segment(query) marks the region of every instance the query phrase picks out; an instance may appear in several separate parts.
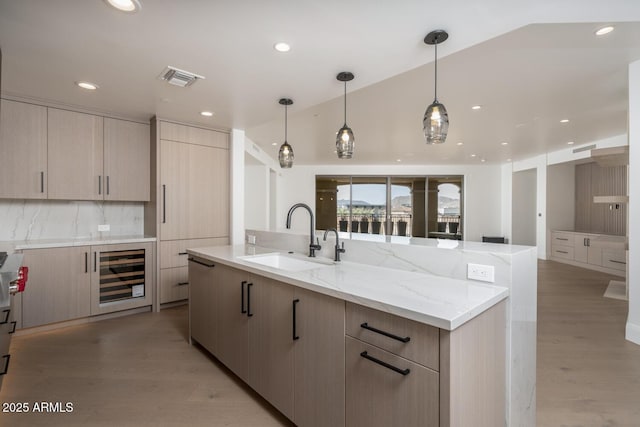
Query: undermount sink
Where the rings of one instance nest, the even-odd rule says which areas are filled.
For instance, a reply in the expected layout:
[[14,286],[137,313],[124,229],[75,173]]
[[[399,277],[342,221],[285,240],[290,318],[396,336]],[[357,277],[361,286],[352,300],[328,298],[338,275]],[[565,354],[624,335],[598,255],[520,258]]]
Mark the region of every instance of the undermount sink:
[[291,271],[302,271],[329,266],[330,264],[305,260],[279,253],[269,253],[267,254],[263,254],[239,257],[239,259],[249,262],[258,264],[282,270]]

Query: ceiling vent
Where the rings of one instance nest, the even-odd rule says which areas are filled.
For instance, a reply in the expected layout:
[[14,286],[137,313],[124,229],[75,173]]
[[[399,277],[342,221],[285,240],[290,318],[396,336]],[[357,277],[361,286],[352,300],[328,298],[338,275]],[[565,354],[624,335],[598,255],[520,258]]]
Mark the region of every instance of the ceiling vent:
[[171,66],[167,66],[162,72],[159,76],[160,79],[166,81],[170,84],[181,87],[186,87],[190,86],[198,80],[206,78],[204,77],[187,71],[181,70]]

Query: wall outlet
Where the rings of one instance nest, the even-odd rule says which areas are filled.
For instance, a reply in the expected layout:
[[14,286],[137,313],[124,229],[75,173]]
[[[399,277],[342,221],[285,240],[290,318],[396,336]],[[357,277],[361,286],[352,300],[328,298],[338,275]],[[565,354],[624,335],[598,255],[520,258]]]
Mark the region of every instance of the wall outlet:
[[247,235],[247,238],[248,244],[256,244],[256,236],[254,235]]
[[493,283],[495,282],[495,270],[494,266],[488,265],[475,264],[469,263],[468,265],[467,278],[470,279],[488,282]]
[[102,225],[98,225],[98,231],[101,232],[106,232],[110,231],[110,225],[108,224],[100,224]]

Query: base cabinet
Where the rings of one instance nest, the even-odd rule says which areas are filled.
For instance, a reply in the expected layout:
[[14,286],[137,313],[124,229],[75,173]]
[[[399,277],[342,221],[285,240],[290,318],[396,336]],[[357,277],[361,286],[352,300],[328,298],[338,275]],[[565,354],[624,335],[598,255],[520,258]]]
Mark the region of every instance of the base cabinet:
[[624,236],[620,236],[564,231],[551,231],[551,259],[562,262],[615,275],[624,275],[626,270],[625,240]]

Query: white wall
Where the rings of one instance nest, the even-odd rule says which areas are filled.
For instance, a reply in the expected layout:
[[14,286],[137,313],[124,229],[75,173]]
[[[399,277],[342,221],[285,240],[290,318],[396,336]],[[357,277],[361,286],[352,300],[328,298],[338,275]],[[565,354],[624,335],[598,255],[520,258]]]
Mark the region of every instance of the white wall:
[[513,163],[507,163],[501,166],[501,200],[502,224],[501,235],[506,237],[508,243],[512,243],[512,195],[513,173]]
[[626,328],[626,339],[640,345],[640,261],[640,224],[638,220],[640,216],[640,60],[629,65],[629,147],[630,151],[629,160],[629,186],[628,190],[629,196],[628,216],[629,260],[637,260],[628,263],[629,309],[628,318]]
[[268,229],[269,219],[269,193],[270,189],[269,182],[269,168],[264,165],[256,164],[252,161],[252,157],[247,154],[245,156],[245,214],[244,216],[245,228],[259,229],[261,230]]
[[230,244],[239,244],[244,242],[244,232],[245,228],[244,223],[244,178],[245,134],[244,130],[232,129],[231,134],[230,165],[231,163],[231,190],[230,199],[231,204],[230,221],[230,231]]
[[[571,163],[564,163],[548,166],[547,171],[547,229],[546,238],[549,242],[551,230],[574,230],[575,220],[575,165],[572,161]],[[550,244],[547,249],[550,250]]]
[[[536,193],[536,209],[535,243],[538,249],[538,258],[542,259],[546,259],[546,232],[547,228],[546,223],[547,185],[547,153],[513,163],[513,168],[514,172],[522,171],[532,169],[536,171],[536,178],[537,184],[535,189]],[[513,227],[516,227],[515,222],[513,222]],[[516,202],[514,199],[513,203],[515,206]],[[513,217],[512,221],[516,221]]]
[[537,169],[527,169],[527,170],[515,172],[512,179],[512,243],[518,245],[536,246],[537,234],[537,227],[536,223],[537,211],[536,189],[537,185]]
[[[465,184],[464,197],[464,220],[465,240],[480,241],[483,235],[502,236],[501,181],[501,165],[467,166],[460,165],[440,166],[368,166],[356,165],[334,166],[295,165],[289,170],[282,170],[282,184],[279,188],[276,224],[279,229],[284,228],[287,211],[294,203],[303,202],[315,210],[315,175],[354,175],[375,176],[398,175],[463,175]],[[292,229],[301,232],[308,230],[308,219],[303,215],[295,215],[292,222]]]

